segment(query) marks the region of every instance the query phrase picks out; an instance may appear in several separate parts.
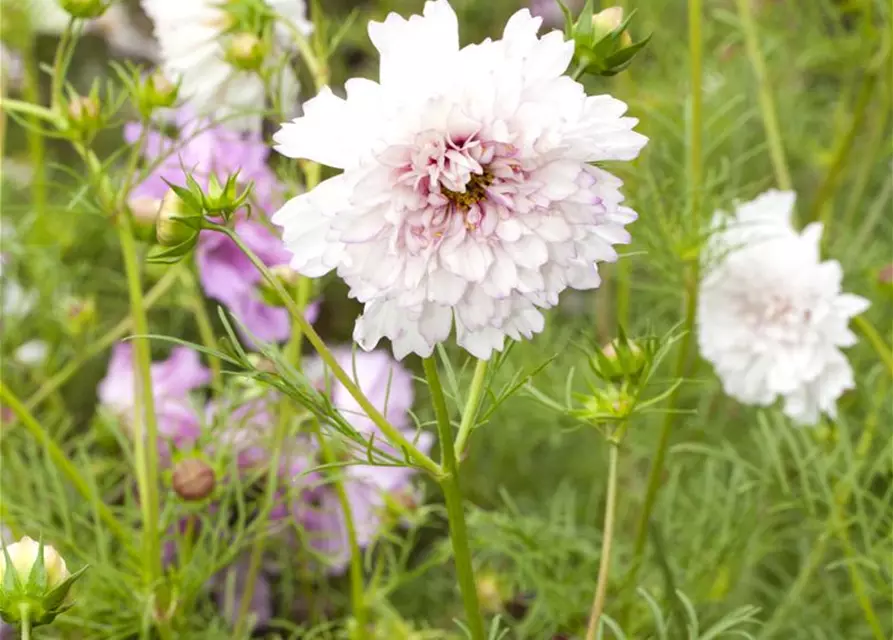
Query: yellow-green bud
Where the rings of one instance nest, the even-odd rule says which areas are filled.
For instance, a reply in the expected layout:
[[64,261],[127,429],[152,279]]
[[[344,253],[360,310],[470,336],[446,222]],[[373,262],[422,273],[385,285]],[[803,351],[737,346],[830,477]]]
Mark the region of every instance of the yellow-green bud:
[[266,46],[264,42],[255,35],[249,32],[242,32],[234,35],[230,40],[226,55],[228,61],[238,68],[246,71],[256,70],[260,68],[266,54]]
[[[615,6],[604,9],[592,17],[592,23],[596,41],[619,28],[623,23],[624,16],[623,7]],[[621,36],[621,46],[628,46],[633,43],[630,36],[625,30]]]
[[[25,535],[21,540],[6,547],[6,553],[0,553],[0,585],[4,581],[7,571],[12,570],[17,574],[19,581],[23,585],[27,583],[33,567],[37,561],[40,546],[39,542]],[[47,578],[47,591],[51,590],[65,581],[71,575],[62,556],[51,546],[43,545],[43,557]],[[7,553],[12,565],[12,567],[7,566]]]
[[146,88],[147,100],[152,107],[159,107],[164,108],[172,106],[176,100],[178,93],[178,86],[170,81],[164,74],[159,71],[155,71],[146,79]]
[[108,7],[108,4],[102,0],[59,0],[60,6],[73,17],[83,19],[91,19],[101,17]]
[[182,217],[186,214],[184,203],[181,199],[173,190],[169,190],[162,201],[156,221],[156,236],[158,243],[164,246],[173,247],[180,245],[194,238],[198,232],[177,218]]
[[481,608],[484,612],[491,614],[499,613],[503,609],[506,599],[502,582],[496,574],[489,572],[483,572],[476,576],[475,585]]
[[69,120],[74,126],[87,126],[97,121],[99,117],[99,106],[94,98],[83,96],[75,96],[68,104],[67,112]]

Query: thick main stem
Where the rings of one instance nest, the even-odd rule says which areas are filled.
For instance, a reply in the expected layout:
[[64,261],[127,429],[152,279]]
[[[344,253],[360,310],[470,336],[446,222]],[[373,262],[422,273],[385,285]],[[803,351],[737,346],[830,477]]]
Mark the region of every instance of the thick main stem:
[[619,447],[619,443],[614,439],[610,440],[609,467],[608,483],[599,571],[597,585],[587,631],[586,640],[595,640],[600,621],[604,608],[609,575],[616,505]]
[[[158,532],[159,510],[158,483],[158,433],[151,378],[151,358],[148,339],[142,337],[134,339],[134,360],[136,385],[134,427],[135,452],[143,529],[143,556],[146,585],[154,586],[162,571]],[[134,329],[137,335],[146,336],[149,332],[143,300],[140,272],[137,256],[137,249],[132,230],[132,222],[125,212],[118,216],[117,228],[123,257]]]
[[368,399],[353,380],[343,369],[291,297],[262,261],[245,244],[233,230],[219,225],[208,224],[208,227],[225,234],[232,239],[273,288],[285,305],[293,319],[300,327],[306,339],[313,347],[336,379],[343,385],[345,389],[357,402],[365,413],[390,441],[406,451],[409,456],[422,468],[435,477],[440,477],[441,467],[421,451],[392,425]]
[[444,494],[449,524],[449,529],[457,575],[466,615],[466,621],[473,640],[482,640],[486,637],[484,624],[479,605],[468,539],[459,474],[448,410],[434,357],[430,357],[423,360],[425,373],[436,415],[439,440],[442,457],[443,474],[438,478]]

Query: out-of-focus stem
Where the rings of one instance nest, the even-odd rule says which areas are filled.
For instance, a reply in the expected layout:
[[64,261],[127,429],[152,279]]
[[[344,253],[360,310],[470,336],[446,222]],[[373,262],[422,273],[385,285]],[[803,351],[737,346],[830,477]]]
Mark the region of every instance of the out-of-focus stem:
[[586,640],[596,640],[599,624],[604,608],[609,574],[616,507],[616,503],[619,449],[619,442],[613,438],[608,441],[610,446],[609,461],[608,482],[599,573],[597,585],[587,630]]

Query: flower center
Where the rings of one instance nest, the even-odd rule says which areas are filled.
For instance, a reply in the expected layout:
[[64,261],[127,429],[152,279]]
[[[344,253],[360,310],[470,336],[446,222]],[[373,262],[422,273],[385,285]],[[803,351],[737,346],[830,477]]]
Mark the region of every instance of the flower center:
[[444,186],[441,186],[441,193],[458,207],[466,212],[472,206],[483,200],[487,197],[487,188],[494,182],[494,176],[485,168],[483,174],[472,174],[468,182],[465,186],[465,191],[461,192],[453,191]]

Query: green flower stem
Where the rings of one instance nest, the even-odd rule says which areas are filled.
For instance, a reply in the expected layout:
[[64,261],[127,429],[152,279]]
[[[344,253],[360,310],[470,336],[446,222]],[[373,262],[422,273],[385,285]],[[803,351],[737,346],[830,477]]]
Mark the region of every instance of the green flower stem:
[[19,607],[21,622],[20,621],[21,631],[21,640],[30,640],[31,636],[31,627],[30,606],[26,603],[21,603]]
[[610,447],[609,459],[608,483],[599,571],[597,585],[587,629],[586,640],[595,640],[604,608],[609,574],[616,507],[618,471],[619,441],[616,437],[610,437],[609,442]]
[[[135,394],[134,441],[141,511],[142,515],[144,576],[147,586],[154,586],[162,574],[158,529],[159,519],[158,434],[151,379],[151,359],[148,338],[134,338],[134,359],[137,389]],[[149,334],[148,323],[144,306],[137,251],[129,215],[124,214],[117,217],[117,227],[128,286],[128,292],[135,333],[141,337]]]
[[767,75],[764,61],[759,44],[758,30],[752,13],[751,0],[736,0],[739,16],[745,39],[749,59],[757,80],[760,109],[769,148],[770,157],[775,173],[778,187],[783,190],[791,190],[792,182],[786,162],[784,149],[775,107],[771,84]]
[[[690,81],[692,94],[688,150],[688,190],[692,199],[691,215],[700,215],[700,200],[697,196],[700,185],[702,170],[702,129],[703,125],[702,102],[702,0],[688,0],[689,34]],[[659,436],[655,457],[650,469],[645,498],[637,528],[632,562],[624,585],[630,589],[634,589],[643,558],[651,517],[662,482],[662,478],[671,435],[678,416],[677,407],[682,385],[677,385],[670,394],[664,422]],[[685,315],[683,328],[684,334],[681,340],[673,379],[680,380],[686,377],[697,308],[697,297],[700,266],[698,257],[694,256],[688,266]]]
[[483,619],[481,615],[469,546],[459,474],[459,470],[454,447],[452,429],[444,395],[437,370],[436,358],[431,357],[423,359],[424,369],[436,415],[442,460],[443,473],[438,479],[444,494],[449,524],[450,535],[456,569],[468,625],[472,640],[482,640],[486,637]]
[[[356,640],[362,640],[367,632],[367,621],[364,591],[365,593],[362,551],[359,546],[356,531],[355,521],[345,487],[339,473],[332,478],[332,485],[335,491],[344,519],[345,530],[350,548],[350,591],[351,607],[355,624],[350,636]],[[318,424],[314,419],[314,434],[317,440],[325,464],[332,465],[338,462]]]
[[832,208],[830,204],[839,183],[841,174],[848,164],[849,156],[858,133],[862,127],[870,100],[877,81],[877,74],[871,71],[867,71],[862,80],[855,107],[853,109],[850,125],[846,132],[836,145],[831,165],[819,187],[811,209],[809,220],[813,221],[820,220],[825,226],[825,237],[829,238],[828,229],[830,225]]
[[233,230],[207,221],[205,227],[225,234],[230,237],[254,265],[280,297],[291,315],[300,327],[307,340],[317,352],[337,380],[344,386],[346,391],[354,398],[366,414],[390,441],[401,448],[423,469],[437,478],[442,474],[441,467],[421,451],[392,425],[385,418],[370,402],[356,384],[340,365],[291,297],[262,261],[245,244]]
[[[184,270],[180,272],[184,282],[188,287],[190,294],[189,306],[193,311],[201,340],[204,346],[210,349],[214,349],[216,341],[212,324],[206,307],[205,300],[198,282],[191,270]],[[223,392],[222,368],[219,358],[209,354],[208,361],[211,372],[213,389],[218,392]]]
[[[132,330],[134,318],[130,315],[120,321],[102,336],[86,347],[82,353],[70,361],[60,370],[44,382],[30,398],[26,401],[25,405],[30,411],[51,395],[75,375],[87,361],[99,354],[124,337]],[[180,276],[182,266],[178,265],[166,272],[162,278],[145,294],[143,308],[148,310],[170,289]]]
[[478,360],[474,373],[465,407],[462,416],[454,447],[455,456],[461,461],[464,454],[468,438],[474,428],[484,390],[489,361],[485,360]]
[[890,347],[886,344],[883,338],[878,331],[870,321],[862,315],[853,318],[853,323],[856,329],[868,340],[883,363],[888,374],[893,376],[893,352]]
[[[39,217],[45,212],[46,206],[47,177],[45,157],[45,144],[44,137],[39,130],[39,116],[31,113],[30,124],[27,130],[27,141],[34,174],[31,182],[33,206]],[[23,59],[25,75],[22,89],[25,101],[39,106],[40,100],[40,75],[35,52],[36,39],[32,39],[23,49]]]
[[258,533],[251,552],[244,590],[236,622],[234,626],[234,638],[244,637],[248,611],[260,568],[262,563],[266,539],[266,523],[276,501],[276,494],[278,487],[280,460],[292,416],[291,412],[281,412],[274,433],[271,447],[272,455],[268,468],[266,491],[263,509],[254,522],[263,529]]
[[44,449],[51,460],[84,499],[95,506],[98,517],[128,550],[132,551],[132,535],[120,522],[109,508],[101,501],[101,497],[94,494],[88,482],[82,477],[81,473],[56,442],[8,387],[0,379],[0,398],[16,415],[26,429]]

